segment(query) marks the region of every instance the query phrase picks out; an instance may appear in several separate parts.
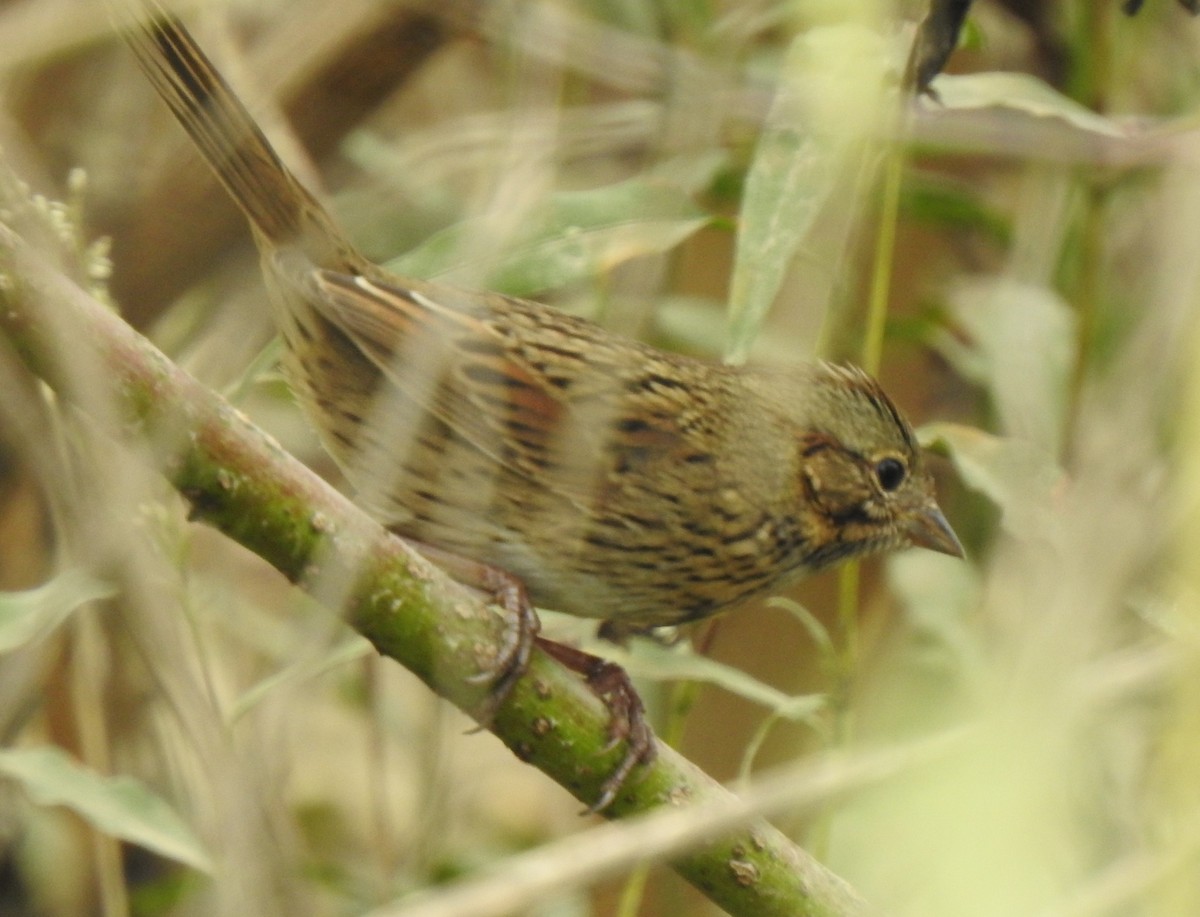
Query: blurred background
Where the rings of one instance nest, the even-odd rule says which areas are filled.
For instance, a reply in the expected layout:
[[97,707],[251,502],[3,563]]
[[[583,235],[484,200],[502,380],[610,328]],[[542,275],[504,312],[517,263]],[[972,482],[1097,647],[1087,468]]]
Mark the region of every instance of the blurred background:
[[[798,811],[776,823],[885,912],[916,915],[1187,915],[1200,913],[1200,664],[1196,656],[1200,407],[1197,270],[1200,265],[1200,24],[1181,3],[1150,0],[1132,17],[1115,0],[977,1],[934,97],[899,99],[896,90],[925,2],[799,0],[242,0],[177,6],[282,151],[370,257],[402,271],[536,298],[670,350],[779,365],[817,357],[866,364],[916,423],[935,456],[942,505],[969,552],[965,562],[915,551],[823,576],[690,633],[694,646],[605,648],[577,622],[546,614],[546,628],[623,662],[637,678],[663,734],[716,779],[733,782],[825,750],[865,748],[964,727],[968,741],[899,778]],[[258,559],[188,516],[134,436],[67,410],[0,344],[0,742],[0,915],[358,914],[589,827],[575,800],[383,658]],[[338,478],[278,377],[258,259],[244,223],[111,31],[102,4],[76,0],[0,1],[0,221],[39,246],[55,264],[327,477]],[[552,917],[718,913],[664,866],[567,886],[515,913]],[[158,835],[132,826],[148,805],[98,777],[125,776],[175,814]],[[197,850],[220,851],[216,872],[204,871]]]

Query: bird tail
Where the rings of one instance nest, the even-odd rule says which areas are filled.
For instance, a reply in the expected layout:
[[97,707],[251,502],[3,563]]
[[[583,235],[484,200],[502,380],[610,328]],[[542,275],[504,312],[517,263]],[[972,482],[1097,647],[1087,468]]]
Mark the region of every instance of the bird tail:
[[321,206],[281,160],[247,109],[180,21],[152,0],[109,0],[120,12],[122,34],[144,71],[251,224],[260,242],[272,248],[288,245],[304,247],[317,265],[337,268],[352,251]]

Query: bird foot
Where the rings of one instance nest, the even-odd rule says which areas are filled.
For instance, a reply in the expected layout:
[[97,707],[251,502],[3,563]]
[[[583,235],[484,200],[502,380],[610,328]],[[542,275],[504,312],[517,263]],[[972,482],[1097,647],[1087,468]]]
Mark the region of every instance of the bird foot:
[[619,665],[574,647],[537,637],[535,642],[542,650],[568,668],[582,676],[590,689],[602,700],[610,713],[608,751],[625,740],[626,752],[620,763],[602,784],[600,794],[583,814],[599,813],[611,804],[635,767],[652,761],[657,754],[654,734],[646,719],[644,705],[629,676]]

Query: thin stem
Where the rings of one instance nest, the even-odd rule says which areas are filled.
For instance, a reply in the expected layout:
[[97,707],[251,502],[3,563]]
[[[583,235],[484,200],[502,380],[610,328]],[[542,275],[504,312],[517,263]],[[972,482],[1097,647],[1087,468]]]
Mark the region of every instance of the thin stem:
[[[670,693],[667,718],[660,733],[660,739],[672,748],[679,749],[690,713],[700,693],[701,685],[692,679],[675,682]],[[622,890],[615,917],[635,917],[639,912],[649,877],[652,864],[647,862],[640,865],[631,872]],[[717,622],[710,622],[694,651],[703,655],[707,653],[717,628]]]
[[[1075,281],[1072,299],[1078,318],[1077,354],[1072,383],[1070,416],[1074,418],[1096,340],[1099,308],[1104,284],[1102,266],[1106,226],[1104,216],[1109,190],[1081,173],[1081,182],[1091,182],[1086,186],[1083,223],[1074,274]],[[1113,70],[1115,5],[1085,3],[1080,4],[1080,15],[1069,87],[1070,96],[1097,112],[1104,113],[1109,107],[1109,83]]]
[[861,358],[862,368],[872,375],[877,375],[881,366],[887,314],[893,271],[901,183],[904,161],[903,151],[897,145],[887,155],[878,231],[875,248],[870,293],[868,302],[867,323]]
[[651,863],[642,863],[633,870],[624,884],[614,917],[636,917],[640,910],[649,878],[651,867]]
[[[860,361],[863,369],[874,376],[878,374],[881,363],[893,269],[900,192],[904,155],[899,145],[893,145],[886,157],[879,224],[874,254],[866,324]],[[829,743],[832,748],[844,747],[852,738],[854,730],[850,696],[853,677],[859,666],[860,643],[859,626],[860,592],[860,563],[852,560],[839,570],[838,620],[841,637],[834,667],[833,683],[830,688],[830,707],[831,723]],[[822,816],[813,828],[809,840],[817,856],[824,857],[828,844],[829,820]],[[892,120],[898,125],[903,121],[899,109]]]

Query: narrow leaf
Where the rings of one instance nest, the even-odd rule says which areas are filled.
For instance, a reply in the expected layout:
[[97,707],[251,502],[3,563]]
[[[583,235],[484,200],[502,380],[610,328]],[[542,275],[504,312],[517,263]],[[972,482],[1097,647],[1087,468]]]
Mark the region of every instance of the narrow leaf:
[[982,72],[968,75],[941,75],[934,80],[932,85],[942,105],[948,109],[978,109],[993,108],[1017,111],[1036,118],[1061,121],[1088,133],[1116,137],[1125,136],[1126,131],[1112,121],[1095,113],[1057,91],[1048,84],[1032,75],[1006,72]]
[[0,653],[10,651],[40,639],[51,633],[79,607],[88,602],[109,597],[114,593],[111,586],[79,570],[68,570],[59,574],[41,586],[28,591],[0,593]]
[[779,717],[795,721],[805,721],[816,715],[825,705],[825,697],[819,694],[791,696],[756,679],[744,672],[693,652],[663,647],[651,641],[638,641],[633,651],[623,650],[606,645],[603,650],[605,656],[616,662],[636,677],[659,681],[691,680],[713,684],[770,710]]
[[259,681],[238,698],[229,715],[230,722],[237,721],[274,691],[287,684],[300,683],[320,677],[328,672],[375,652],[370,643],[364,638],[356,634],[348,634],[344,639],[315,658],[302,659]]
[[513,295],[533,295],[541,291],[591,278],[629,260],[670,250],[709,222],[710,217],[698,207],[684,187],[658,179],[639,178],[596,189],[555,194],[532,214],[520,234],[501,252],[474,259],[463,259],[482,230],[480,220],[465,220],[442,231],[388,265],[394,271],[424,277],[436,277],[453,281],[456,277],[485,278],[489,287]]
[[18,782],[35,803],[47,806],[65,806],[102,832],[134,843],[202,871],[209,872],[212,868],[211,858],[197,837],[172,808],[140,782],[128,777],[105,777],[80,765],[57,747],[0,750],[0,773]]
[[782,71],[783,75],[746,180],[730,293],[730,340],[728,360],[743,362],[781,286],[791,263],[803,246],[808,249],[815,270],[826,270],[841,257],[850,224],[843,222],[840,230],[814,240],[813,229],[835,192],[862,171],[865,148],[862,141],[878,120],[889,54],[879,36],[859,26],[834,26],[810,30],[793,43]]
[[1055,494],[1062,480],[1062,472],[1047,452],[1024,440],[999,437],[975,428],[951,423],[925,425],[918,433],[922,442],[933,447],[940,447],[948,454],[965,483],[990,498],[1001,510],[1003,527],[1018,537],[1037,538],[1054,529],[1053,508]]
[[1003,277],[963,280],[952,291],[948,299],[956,321],[970,336],[969,354],[964,354],[961,344],[951,345],[945,352],[965,375],[971,376],[991,393],[1005,434],[1025,440],[1051,456],[1060,454],[1068,407],[1070,379],[1076,359],[1077,337],[1075,313],[1057,292],[1045,286]]

